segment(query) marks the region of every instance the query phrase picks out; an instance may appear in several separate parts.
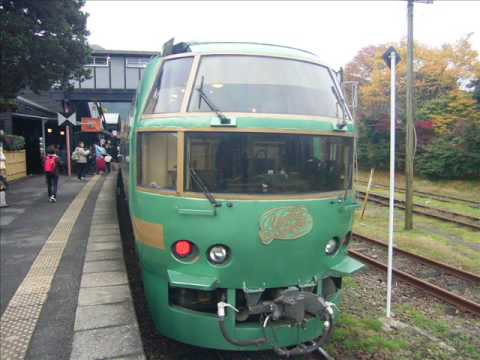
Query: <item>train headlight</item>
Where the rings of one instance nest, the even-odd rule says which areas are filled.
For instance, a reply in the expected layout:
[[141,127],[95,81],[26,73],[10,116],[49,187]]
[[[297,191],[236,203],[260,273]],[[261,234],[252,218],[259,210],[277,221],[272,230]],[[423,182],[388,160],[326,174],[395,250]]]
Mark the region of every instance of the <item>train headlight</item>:
[[211,247],[209,251],[208,252],[208,257],[209,261],[213,263],[218,265],[223,263],[228,259],[229,253],[228,249],[224,246],[220,245],[216,245],[212,247]]
[[325,247],[325,252],[327,255],[331,255],[335,254],[339,247],[339,243],[338,238],[333,238],[328,241]]

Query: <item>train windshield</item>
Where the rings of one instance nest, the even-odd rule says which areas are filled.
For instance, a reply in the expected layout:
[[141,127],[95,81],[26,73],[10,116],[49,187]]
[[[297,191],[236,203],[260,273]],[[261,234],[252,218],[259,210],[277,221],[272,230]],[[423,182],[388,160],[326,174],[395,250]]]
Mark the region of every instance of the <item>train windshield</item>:
[[156,81],[144,112],[147,113],[175,113],[180,111],[186,89],[188,77],[190,73],[191,66],[193,61],[193,57],[185,57],[185,58],[166,60],[163,64]]
[[266,194],[295,194],[337,191],[351,188],[352,178],[352,163],[353,139],[349,137],[278,134],[236,133],[220,133],[186,133],[185,165],[185,191],[201,192],[198,182],[192,179],[192,170],[199,177],[211,193]]
[[[334,83],[328,69],[323,66],[301,61],[269,57],[247,56],[211,55],[202,57],[196,79],[195,89],[201,88],[222,112],[285,114],[342,117],[343,113],[333,91]],[[189,112],[211,112],[210,106],[200,97],[199,91],[193,90],[189,107]]]

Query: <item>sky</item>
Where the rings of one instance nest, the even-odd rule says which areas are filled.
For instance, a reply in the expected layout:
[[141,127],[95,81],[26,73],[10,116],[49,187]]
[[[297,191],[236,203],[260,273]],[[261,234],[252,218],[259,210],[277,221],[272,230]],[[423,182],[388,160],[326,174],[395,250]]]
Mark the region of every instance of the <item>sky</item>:
[[[395,42],[405,39],[407,30],[406,1],[258,1],[233,2],[207,1],[112,1],[88,0],[83,10],[90,14],[87,25],[90,32],[89,43],[96,44],[108,49],[160,51],[164,42],[174,37],[176,42],[189,41],[246,41],[272,43],[300,48],[314,52],[328,65],[338,68],[349,62],[361,48],[370,45]],[[437,1],[432,4],[414,3],[414,40],[430,46],[439,46],[445,43],[451,43],[471,33],[471,40],[475,49],[480,53],[480,1]]]

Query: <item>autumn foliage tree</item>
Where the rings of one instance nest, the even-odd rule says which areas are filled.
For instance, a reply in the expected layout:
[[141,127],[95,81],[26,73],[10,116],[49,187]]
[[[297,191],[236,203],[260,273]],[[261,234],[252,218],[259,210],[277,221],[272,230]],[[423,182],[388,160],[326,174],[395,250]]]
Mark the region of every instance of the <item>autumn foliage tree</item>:
[[[417,157],[416,166],[417,172],[429,177],[458,178],[480,176],[480,149],[471,143],[480,140],[480,117],[478,93],[480,78],[480,61],[467,36],[454,43],[435,48],[416,43],[414,64],[415,78],[415,102],[416,112],[415,125],[417,137]],[[360,139],[359,144],[359,161],[361,166],[386,168],[388,163],[390,71],[383,61],[382,56],[391,43],[363,48],[345,68],[345,79],[359,81],[359,105],[358,114]],[[403,168],[406,97],[406,43],[393,44],[404,60],[398,66],[397,90],[398,144],[398,168]],[[461,160],[464,165],[452,167],[450,163]],[[448,156],[439,156],[439,149],[441,154],[448,153]]]

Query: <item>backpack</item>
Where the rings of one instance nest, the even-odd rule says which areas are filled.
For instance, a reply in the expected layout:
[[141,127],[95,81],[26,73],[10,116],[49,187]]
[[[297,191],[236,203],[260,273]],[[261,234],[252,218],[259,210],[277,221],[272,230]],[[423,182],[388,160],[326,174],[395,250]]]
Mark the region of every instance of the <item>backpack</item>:
[[80,158],[79,154],[76,148],[75,151],[72,153],[71,158],[74,161],[78,161]]
[[50,174],[56,173],[55,172],[57,163],[56,158],[57,160],[57,156],[55,155],[48,155],[45,160],[44,167],[44,169],[45,173]]

